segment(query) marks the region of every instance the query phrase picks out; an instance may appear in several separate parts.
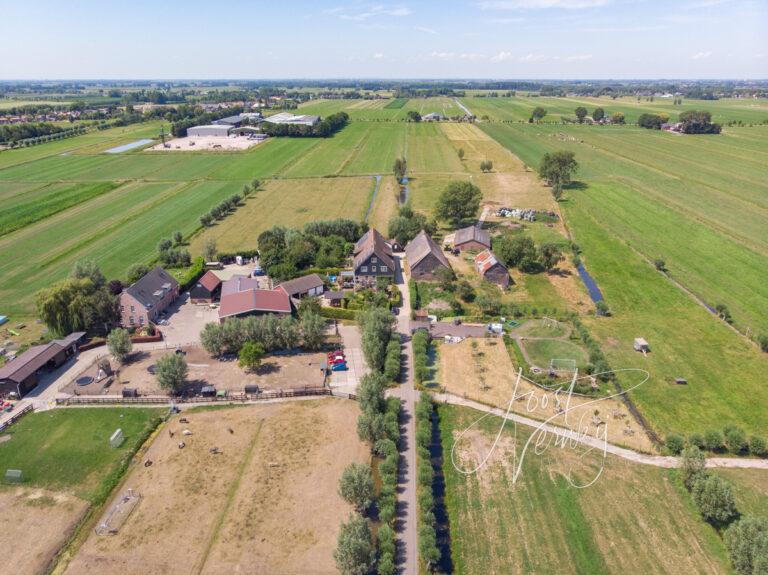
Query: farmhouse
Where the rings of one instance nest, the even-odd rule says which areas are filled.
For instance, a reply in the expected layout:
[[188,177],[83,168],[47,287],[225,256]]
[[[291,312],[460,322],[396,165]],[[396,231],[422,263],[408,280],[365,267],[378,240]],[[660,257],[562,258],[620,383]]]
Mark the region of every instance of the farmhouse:
[[207,271],[197,282],[194,287],[190,290],[190,298],[192,303],[211,303],[220,297],[222,280],[215,274],[211,271]]
[[474,225],[457,230],[454,235],[453,246],[461,251],[468,250],[482,250],[489,249],[491,245],[489,233],[476,225]]
[[303,125],[310,126],[314,126],[320,122],[320,117],[316,115],[296,115],[285,112],[264,118],[264,121],[274,124]]
[[79,344],[85,336],[85,332],[75,332],[64,338],[51,341],[47,344],[34,346],[19,356],[10,361],[0,369],[0,396],[6,396],[10,393],[15,393],[19,398],[38,385],[38,373],[45,368],[52,369],[60,366],[70,357],[76,354]]
[[439,247],[429,235],[423,229],[413,240],[406,245],[405,252],[411,276],[415,279],[432,280],[437,279],[437,272],[441,269],[452,269],[446,257]]
[[219,318],[221,322],[230,317],[244,317],[254,315],[265,315],[269,314],[284,315],[289,315],[292,311],[290,299],[287,293],[280,289],[261,289],[259,279],[240,275],[235,275],[221,285],[221,297],[219,311]]
[[391,247],[377,230],[372,228],[363,235],[355,245],[353,253],[354,257],[353,263],[354,273],[356,283],[373,283],[377,277],[393,277],[396,265],[393,256]]
[[146,325],[156,321],[158,317],[179,296],[179,283],[163,269],[158,266],[123,291],[120,296],[121,324],[126,327]]
[[324,290],[324,283],[322,278],[317,274],[310,274],[295,279],[286,281],[278,285],[276,289],[281,290],[286,293],[289,297],[298,299],[309,296],[318,296],[322,294]]
[[495,283],[505,290],[509,285],[511,280],[507,269],[496,257],[490,250],[486,249],[475,257],[474,263],[478,272],[483,279]]
[[426,122],[436,121],[440,121],[444,118],[438,113],[436,113],[432,112],[434,113],[429,113],[423,116],[422,120]]

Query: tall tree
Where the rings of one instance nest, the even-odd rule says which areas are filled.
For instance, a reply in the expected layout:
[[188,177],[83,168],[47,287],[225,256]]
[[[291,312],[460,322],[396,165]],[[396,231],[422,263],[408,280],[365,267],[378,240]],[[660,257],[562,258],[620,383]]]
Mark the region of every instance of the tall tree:
[[538,106],[533,109],[530,120],[532,123],[533,121],[538,122],[542,119],[547,115],[547,110],[540,106]]
[[188,369],[186,361],[182,354],[173,353],[162,356],[158,359],[155,366],[155,374],[160,388],[173,393],[178,393],[181,389],[186,379]]
[[407,162],[404,156],[396,159],[393,165],[393,171],[394,175],[398,182],[399,182],[404,178],[407,171]]
[[103,287],[106,283],[106,279],[99,267],[94,260],[88,259],[84,259],[76,261],[70,274],[72,278],[79,279],[90,279],[96,289]]
[[337,547],[334,553],[337,568],[342,575],[367,575],[373,567],[375,560],[375,548],[372,541],[372,535],[367,520],[359,515],[349,516],[348,522],[342,524],[337,541]]
[[476,216],[479,210],[482,197],[482,192],[478,187],[469,181],[459,180],[455,180],[450,182],[439,196],[435,212],[438,218],[449,221],[453,225],[457,227],[462,220]]
[[339,485],[339,495],[346,501],[355,507],[356,510],[361,513],[370,507],[373,502],[374,496],[374,484],[372,472],[370,466],[366,464],[353,462],[346,467],[342,474]]
[[597,107],[593,112],[592,117],[595,122],[599,122],[603,120],[605,117],[605,112],[603,108],[601,107]]
[[581,106],[580,106],[575,109],[575,114],[579,123],[583,123],[588,113],[588,111],[585,107]]
[[572,151],[556,151],[558,152],[547,153],[543,156],[539,170],[540,176],[552,186],[553,194],[556,200],[559,200],[562,195],[563,187],[570,183],[572,177],[578,169],[578,164]]
[[132,350],[132,343],[130,335],[127,330],[119,328],[110,332],[107,337],[107,347],[110,353],[118,363],[122,364],[125,360]]

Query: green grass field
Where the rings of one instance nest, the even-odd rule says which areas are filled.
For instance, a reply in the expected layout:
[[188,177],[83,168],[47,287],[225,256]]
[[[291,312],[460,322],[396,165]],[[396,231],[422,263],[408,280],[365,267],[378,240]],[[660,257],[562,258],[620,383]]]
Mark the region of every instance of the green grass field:
[[[59,409],[27,415],[4,434],[10,436],[10,440],[0,443],[0,469],[20,469],[23,473],[26,484],[53,490],[69,491],[81,498],[91,501],[103,488],[102,483],[111,473],[115,472],[121,460],[143,440],[162,410],[156,409],[91,408],[87,409]],[[109,438],[117,428],[122,429],[126,440],[120,448],[111,448]]]
[[[768,261],[760,245],[759,223],[747,225],[765,202],[756,166],[734,174],[735,183],[728,185],[730,170],[721,175],[716,189],[704,184],[694,165],[709,173],[711,165],[730,165],[730,155],[723,148],[739,149],[742,134],[746,134],[747,146],[755,146],[754,137],[765,132],[762,128],[729,129],[725,135],[714,139],[676,137],[667,144],[662,135],[631,128],[590,131],[583,127],[508,126],[485,124],[482,128],[533,166],[547,150],[572,149],[583,167],[578,177],[587,187],[568,191],[568,200],[560,203],[575,241],[581,246],[587,266],[595,278],[615,316],[588,320],[613,367],[640,367],[649,370],[652,379],[633,394],[641,409],[660,432],[701,430],[722,422],[736,422],[763,434],[768,428],[759,406],[768,399],[764,383],[768,357],[731,330],[654,269],[640,254],[650,259],[664,255],[672,277],[711,302],[724,301],[732,311],[737,324],[765,330],[768,289],[760,276]],[[723,196],[725,205],[734,206],[732,197],[748,198],[740,211],[745,223],[739,238],[710,223],[720,212],[726,220],[732,216],[711,197]],[[661,146],[682,146],[669,154],[689,153],[689,162],[663,162],[640,150],[658,140]],[[634,337],[645,337],[653,350],[646,358],[631,350]],[[700,202],[708,202],[718,211],[705,218],[697,212]],[[733,160],[740,168],[750,164],[750,154],[742,149],[743,160]],[[677,377],[688,378],[689,385],[681,386],[670,383]],[[741,178],[753,178],[754,186],[740,185]],[[718,190],[727,185],[731,198]]]
[[550,360],[555,359],[575,360],[575,365],[581,369],[585,367],[587,363],[587,355],[583,348],[569,341],[565,341],[550,339],[528,339],[523,342],[524,347],[533,363],[543,369],[547,369],[550,364]]
[[728,306],[738,327],[768,332],[768,287],[762,271],[768,266],[768,181],[762,176],[768,156],[768,128],[729,128],[724,135],[713,137],[685,137],[633,128],[522,126],[485,125],[483,129],[533,166],[546,150],[571,149],[582,166],[577,178],[589,184],[589,189],[571,191],[572,203],[581,207],[597,222],[650,260],[661,257],[665,260],[670,274],[713,307],[722,302]]
[[559,122],[561,117],[575,118],[574,108],[584,106],[591,114],[595,108],[602,107],[608,116],[615,112],[623,112],[628,123],[634,123],[642,113],[667,113],[674,122],[680,113],[689,110],[707,110],[711,112],[713,121],[723,123],[740,120],[747,124],[752,123],[758,124],[768,122],[768,102],[764,99],[740,99],[726,98],[715,101],[693,100],[683,99],[683,104],[675,106],[673,102],[674,98],[655,98],[652,103],[643,98],[639,103],[635,97],[623,97],[615,99],[608,97],[597,98],[587,97],[535,97],[523,95],[511,98],[487,98],[469,97],[461,98],[461,102],[465,105],[479,118],[488,117],[491,121],[512,122],[527,122],[534,108],[540,106],[548,110],[543,122]]
[[[574,484],[588,484],[600,471],[602,460],[596,453],[587,454],[551,445],[540,454],[533,453],[533,446],[526,454],[516,483],[511,479],[531,429],[518,426],[516,439],[513,427],[507,426],[498,445],[483,469],[471,475],[460,474],[452,465],[450,454],[455,438],[483,414],[472,410],[451,406],[439,406],[446,484],[446,503],[449,514],[452,558],[455,575],[526,573],[571,574],[626,574],[731,573],[722,543],[713,529],[703,522],[688,495],[669,471],[635,464],[610,456],[605,460],[603,472],[592,486],[577,489],[565,479],[570,472]],[[499,418],[487,418],[464,436],[456,449],[456,459],[461,468],[472,469],[488,454],[498,429]],[[515,446],[519,458],[513,459]]]

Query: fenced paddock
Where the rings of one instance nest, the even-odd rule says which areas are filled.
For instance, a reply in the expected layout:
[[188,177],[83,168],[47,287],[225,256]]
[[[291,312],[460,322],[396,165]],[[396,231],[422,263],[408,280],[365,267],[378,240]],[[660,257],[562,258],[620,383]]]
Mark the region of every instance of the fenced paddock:
[[31,404],[24,407],[5,422],[0,425],[0,434],[4,431],[19,420],[25,415],[33,411],[33,407]]

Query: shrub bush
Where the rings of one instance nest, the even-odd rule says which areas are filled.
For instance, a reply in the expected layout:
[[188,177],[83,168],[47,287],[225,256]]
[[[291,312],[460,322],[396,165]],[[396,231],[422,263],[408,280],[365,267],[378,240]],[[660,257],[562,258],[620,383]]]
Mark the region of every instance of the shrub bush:
[[678,434],[671,434],[666,437],[665,445],[670,452],[676,455],[681,453],[685,446],[685,440],[683,436]]

